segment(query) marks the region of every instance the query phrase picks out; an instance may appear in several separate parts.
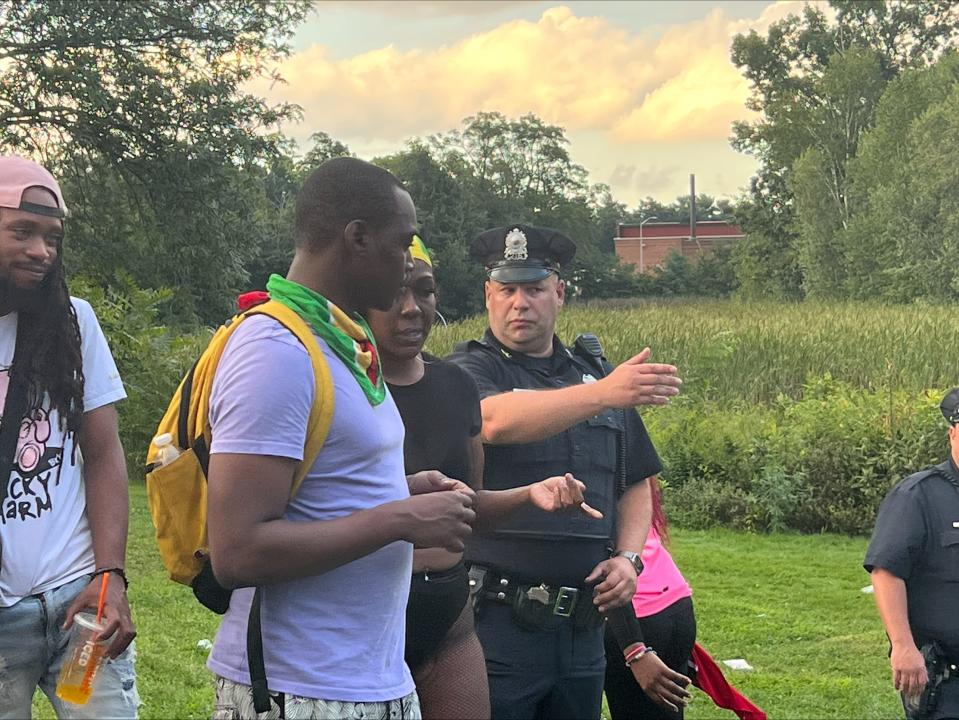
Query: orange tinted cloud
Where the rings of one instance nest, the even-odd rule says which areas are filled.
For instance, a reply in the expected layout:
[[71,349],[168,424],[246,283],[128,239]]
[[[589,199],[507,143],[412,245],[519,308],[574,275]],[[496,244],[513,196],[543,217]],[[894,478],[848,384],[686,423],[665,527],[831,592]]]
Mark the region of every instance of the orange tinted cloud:
[[660,35],[634,34],[601,17],[579,17],[564,5],[547,9],[537,21],[515,20],[435,49],[399,52],[392,45],[344,59],[332,59],[323,45],[315,45],[289,58],[279,69],[287,84],[270,87],[263,81],[251,89],[273,99],[297,102],[304,108],[305,123],[292,131],[303,138],[316,129],[357,141],[401,141],[408,137],[454,128],[466,116],[481,110],[498,110],[512,117],[529,112],[568,129],[607,132],[613,142],[671,141],[728,138],[731,121],[748,117],[744,104],[749,86],[729,60],[731,36],[754,27],[762,31],[769,22],[797,9],[798,2],[768,6],[761,16],[751,21],[730,21],[719,8],[700,20],[673,26]]
[[411,16],[419,18],[428,18],[450,16],[479,16],[500,12],[513,6],[523,5],[524,0],[445,0],[405,0],[401,3],[394,0],[363,0],[362,4],[354,0],[318,0],[313,3],[321,11],[327,7],[345,6],[355,11],[365,11],[372,15],[409,18]]

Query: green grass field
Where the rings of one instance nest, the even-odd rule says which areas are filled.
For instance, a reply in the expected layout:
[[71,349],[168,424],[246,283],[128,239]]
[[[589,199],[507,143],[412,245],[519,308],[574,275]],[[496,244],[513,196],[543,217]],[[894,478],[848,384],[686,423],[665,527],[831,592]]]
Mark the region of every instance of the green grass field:
[[[718,660],[743,657],[756,669],[751,672],[728,672],[734,684],[777,720],[796,718],[896,718],[902,715],[890,685],[883,632],[871,596],[859,592],[869,579],[860,566],[866,540],[839,536],[751,535],[722,530],[702,532],[677,530],[673,534],[673,553],[694,589],[700,641]],[[206,654],[196,643],[214,636],[218,618],[197,604],[188,590],[167,580],[156,552],[143,484],[133,484],[128,562],[134,615],[138,628],[138,670],[143,718],[204,718],[212,713],[212,681],[205,665]],[[734,717],[713,707],[708,698],[697,692],[686,716],[692,720]],[[35,702],[36,717],[54,717],[44,698]]]

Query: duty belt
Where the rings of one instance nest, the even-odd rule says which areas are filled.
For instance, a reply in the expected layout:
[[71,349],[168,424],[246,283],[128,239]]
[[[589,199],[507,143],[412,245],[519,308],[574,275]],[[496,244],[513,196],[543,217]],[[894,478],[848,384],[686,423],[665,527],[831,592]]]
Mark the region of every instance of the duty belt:
[[474,587],[480,582],[479,591],[482,598],[506,604],[513,605],[517,595],[523,594],[528,601],[549,607],[553,615],[565,618],[572,617],[582,594],[588,596],[587,590],[568,586],[552,586],[545,583],[516,583],[508,577],[493,570],[486,570],[481,579],[471,575],[470,585]]

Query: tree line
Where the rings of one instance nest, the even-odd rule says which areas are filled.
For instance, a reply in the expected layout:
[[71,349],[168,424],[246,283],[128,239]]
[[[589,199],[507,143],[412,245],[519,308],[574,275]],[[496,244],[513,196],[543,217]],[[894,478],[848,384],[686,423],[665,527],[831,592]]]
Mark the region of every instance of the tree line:
[[749,107],[761,114],[758,121],[734,125],[733,146],[757,157],[761,165],[736,213],[746,232],[746,241],[737,248],[735,262],[740,294],[781,298],[853,298],[900,302],[917,300],[948,301],[959,299],[956,259],[959,179],[952,170],[959,160],[959,127],[954,110],[959,102],[959,77],[955,46],[959,31],[959,5],[949,0],[913,0],[890,2],[830,2],[834,19],[812,6],[771,25],[764,37],[754,32],[735,37],[731,58],[752,84]]
[[[639,277],[615,258],[612,239],[620,221],[688,219],[688,197],[667,205],[648,198],[632,210],[616,200],[608,186],[590,183],[585,169],[571,160],[564,130],[530,114],[511,119],[497,112],[478,112],[447,132],[409,140],[401,151],[371,160],[394,172],[412,190],[424,236],[436,256],[443,314],[452,320],[481,310],[480,270],[467,260],[467,240],[482,229],[516,221],[559,227],[576,240],[579,250],[568,276],[575,299],[689,294],[879,298],[892,301],[956,298],[959,211],[954,167],[959,159],[959,63],[954,52],[959,10],[946,0],[920,2],[836,2],[833,20],[814,7],[773,24],[764,37],[754,32],[735,38],[731,57],[753,84],[750,106],[760,119],[735,125],[733,144],[761,161],[749,193],[734,206],[704,195],[696,198],[700,218],[735,218],[747,232],[746,241],[693,262],[675,255],[652,275]],[[270,272],[283,271],[292,253],[293,202],[303,176],[327,158],[351,153],[350,147],[318,130],[303,152],[276,128],[301,116],[296,105],[268,103],[243,89],[254,78],[269,77],[290,48],[292,35],[311,10],[310,0],[179,2],[175,0],[8,0],[0,3],[0,149],[33,155],[55,170],[72,205],[66,253],[73,277],[116,294],[143,288],[166,298],[161,319],[173,325],[213,324],[231,312],[236,292],[263,287]]]

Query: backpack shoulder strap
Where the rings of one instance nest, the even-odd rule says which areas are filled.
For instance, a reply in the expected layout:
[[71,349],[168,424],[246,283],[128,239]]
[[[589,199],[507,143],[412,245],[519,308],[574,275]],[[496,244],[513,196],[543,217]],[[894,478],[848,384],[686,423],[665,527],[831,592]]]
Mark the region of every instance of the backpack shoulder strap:
[[[326,359],[309,326],[295,311],[275,301],[269,301],[236,315],[217,329],[204,351],[180,384],[175,397],[179,400],[172,403],[160,425],[176,427],[179,435],[177,444],[181,447],[192,447],[196,450],[210,447],[212,435],[209,419],[209,407],[215,373],[229,338],[245,318],[257,314],[267,315],[275,319],[290,331],[307,350],[316,379],[314,399],[308,422],[303,461],[296,466],[291,494],[295,492],[318,455],[326,439],[332,420],[334,404],[334,394],[332,380]],[[151,443],[147,459],[148,463],[154,461],[155,449]]]
[[[208,457],[204,457],[210,444],[211,434],[208,412],[214,374],[227,340],[238,325],[237,321],[242,316],[234,316],[215,331],[202,352],[180,382],[157,428],[157,432],[172,432],[176,446],[183,450],[192,449],[197,452],[198,460],[205,476]],[[148,473],[154,468],[158,459],[158,449],[152,441],[147,449],[146,468]]]
[[271,300],[249,310],[245,315],[262,314],[270,316],[285,326],[307,350],[314,371],[315,383],[314,399],[308,422],[303,461],[296,468],[291,494],[295,493],[318,456],[324,444],[332,422],[335,397],[331,374],[325,356],[308,323],[295,311],[279,302]]

